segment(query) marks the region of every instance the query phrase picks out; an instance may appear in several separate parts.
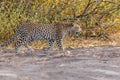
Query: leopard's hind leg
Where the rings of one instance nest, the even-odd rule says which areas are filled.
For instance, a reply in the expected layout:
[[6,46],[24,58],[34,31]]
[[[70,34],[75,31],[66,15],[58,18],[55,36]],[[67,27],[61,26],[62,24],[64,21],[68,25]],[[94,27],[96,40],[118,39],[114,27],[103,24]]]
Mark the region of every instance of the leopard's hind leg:
[[24,53],[24,51],[20,50],[20,46],[24,44],[23,43],[21,40],[22,39],[18,39],[15,43],[14,47],[15,45],[15,49],[16,53]]
[[15,43],[15,49],[17,53],[25,53],[25,52],[20,50],[20,48],[23,44],[27,49],[31,50],[32,48],[28,45],[28,41],[29,37],[27,35],[23,34],[22,33],[19,37],[19,38]]

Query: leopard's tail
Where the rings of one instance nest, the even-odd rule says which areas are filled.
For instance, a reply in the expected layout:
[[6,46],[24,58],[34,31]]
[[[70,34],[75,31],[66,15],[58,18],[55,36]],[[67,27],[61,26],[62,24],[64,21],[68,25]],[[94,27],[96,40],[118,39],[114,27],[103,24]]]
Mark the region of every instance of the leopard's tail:
[[13,43],[15,39],[16,39],[19,34],[16,32],[10,40],[2,44],[0,44],[0,47],[8,46],[9,44]]

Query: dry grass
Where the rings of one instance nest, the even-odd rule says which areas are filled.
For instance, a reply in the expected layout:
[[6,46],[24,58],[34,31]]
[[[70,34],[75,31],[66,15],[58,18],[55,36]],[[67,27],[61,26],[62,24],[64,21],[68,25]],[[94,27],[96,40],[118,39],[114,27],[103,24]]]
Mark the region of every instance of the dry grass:
[[[76,39],[73,37],[68,37],[67,35],[63,41],[63,46],[66,48],[79,48],[88,47],[101,46],[110,45],[115,46],[119,46],[120,44],[120,30],[119,32],[112,34],[108,37],[110,37],[110,40],[108,40],[104,41],[91,38],[87,39],[82,38],[84,37],[80,38],[76,38]],[[47,47],[48,46],[48,42],[46,41],[36,41],[29,44],[35,49],[42,49],[43,47]],[[10,49],[14,48],[13,45],[10,45],[4,48],[10,48]],[[57,45],[55,43],[55,49],[57,49]],[[23,49],[25,48],[23,47],[22,47]]]

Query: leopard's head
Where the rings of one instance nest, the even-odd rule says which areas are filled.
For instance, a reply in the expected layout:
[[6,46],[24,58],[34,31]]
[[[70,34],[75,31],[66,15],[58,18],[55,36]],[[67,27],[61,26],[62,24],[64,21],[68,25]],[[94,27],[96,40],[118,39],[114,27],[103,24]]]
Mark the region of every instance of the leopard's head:
[[72,27],[70,32],[74,33],[76,35],[74,36],[79,36],[81,34],[82,30],[81,26],[76,23],[72,23]]
[[74,22],[68,22],[64,21],[66,22],[59,22],[55,24],[60,27],[59,31],[60,30],[62,26],[62,29],[63,33],[69,32],[75,34],[75,36],[79,36],[81,34],[82,30],[80,25]]

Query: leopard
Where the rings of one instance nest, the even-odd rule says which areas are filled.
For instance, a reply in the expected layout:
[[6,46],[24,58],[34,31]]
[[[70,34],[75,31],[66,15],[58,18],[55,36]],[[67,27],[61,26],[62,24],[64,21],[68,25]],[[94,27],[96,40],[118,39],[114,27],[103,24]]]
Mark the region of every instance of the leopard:
[[16,53],[25,53],[21,51],[20,48],[21,46],[25,46],[29,51],[34,51],[34,50],[30,45],[29,47],[29,43],[30,43],[37,40],[47,40],[49,44],[50,45],[42,50],[49,51],[47,50],[52,50],[54,46],[55,41],[58,47],[60,51],[61,49],[62,51],[64,50],[63,45],[63,39],[67,33],[72,32],[77,36],[81,33],[82,29],[81,30],[81,26],[74,22],[59,22],[47,24],[38,23],[26,22],[24,23],[19,24],[15,32],[15,33],[12,38],[11,38],[6,42],[4,42],[4,43],[0,45],[0,47],[8,46],[10,44],[14,42],[14,45]]

